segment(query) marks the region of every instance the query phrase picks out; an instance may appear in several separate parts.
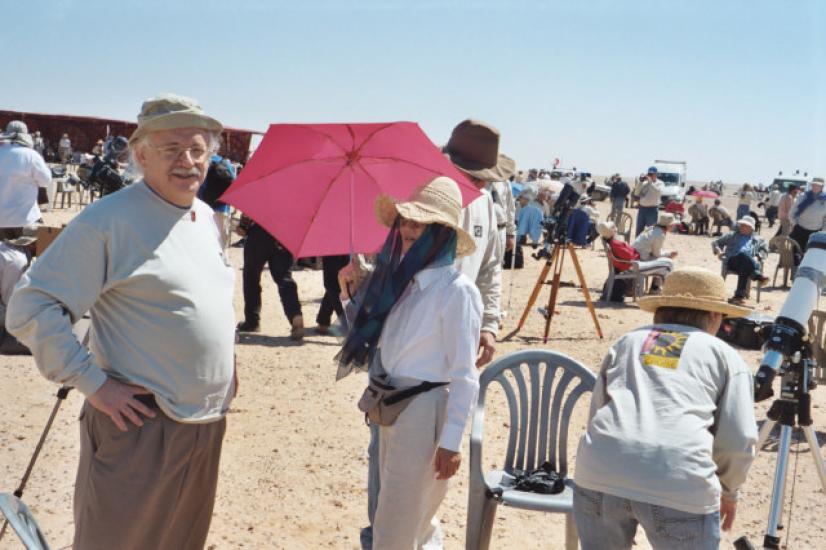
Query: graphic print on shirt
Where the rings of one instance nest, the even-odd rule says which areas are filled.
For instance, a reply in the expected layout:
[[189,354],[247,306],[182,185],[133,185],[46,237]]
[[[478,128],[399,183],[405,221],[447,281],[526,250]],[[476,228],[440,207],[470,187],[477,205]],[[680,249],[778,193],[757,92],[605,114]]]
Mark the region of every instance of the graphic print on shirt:
[[654,366],[674,370],[677,368],[681,354],[689,335],[680,332],[660,330],[655,328],[648,335],[643,345],[640,356],[641,363],[646,366]]
[[475,225],[474,228],[474,236],[480,238],[483,236],[483,229],[481,225]]

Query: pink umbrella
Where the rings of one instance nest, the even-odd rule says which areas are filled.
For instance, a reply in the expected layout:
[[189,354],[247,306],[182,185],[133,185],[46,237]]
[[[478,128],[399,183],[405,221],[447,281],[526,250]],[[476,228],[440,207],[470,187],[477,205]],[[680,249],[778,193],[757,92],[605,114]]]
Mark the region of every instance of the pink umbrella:
[[420,186],[439,175],[449,176],[459,184],[464,206],[479,196],[479,192],[427,137],[416,123],[408,122],[387,123],[327,124],[272,124],[255,152],[236,180],[220,199],[236,207],[258,223],[277,239],[296,257],[376,252],[386,237],[388,230],[378,223],[373,212],[374,202],[379,194],[386,194],[404,201]]
[[692,193],[692,196],[696,197],[711,198],[718,198],[718,194],[715,192],[708,190],[697,190]]

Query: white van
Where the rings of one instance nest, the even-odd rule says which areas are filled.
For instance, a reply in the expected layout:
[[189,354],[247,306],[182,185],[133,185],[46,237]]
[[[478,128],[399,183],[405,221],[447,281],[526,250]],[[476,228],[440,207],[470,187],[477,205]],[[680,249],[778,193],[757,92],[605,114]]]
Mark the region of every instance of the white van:
[[654,165],[657,169],[658,173],[658,179],[664,183],[664,186],[661,197],[661,206],[665,206],[671,199],[677,202],[683,202],[685,193],[687,163],[684,161],[655,160]]

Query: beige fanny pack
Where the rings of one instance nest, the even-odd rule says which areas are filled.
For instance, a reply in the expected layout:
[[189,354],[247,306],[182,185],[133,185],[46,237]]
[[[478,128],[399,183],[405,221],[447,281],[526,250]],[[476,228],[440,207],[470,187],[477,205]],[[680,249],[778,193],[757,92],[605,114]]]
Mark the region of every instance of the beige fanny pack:
[[387,426],[392,425],[407,406],[412,402],[413,398],[432,389],[449,384],[445,382],[423,382],[415,386],[399,389],[386,382],[386,376],[370,376],[368,385],[358,402],[358,408],[365,413],[365,422],[370,421],[380,426]]

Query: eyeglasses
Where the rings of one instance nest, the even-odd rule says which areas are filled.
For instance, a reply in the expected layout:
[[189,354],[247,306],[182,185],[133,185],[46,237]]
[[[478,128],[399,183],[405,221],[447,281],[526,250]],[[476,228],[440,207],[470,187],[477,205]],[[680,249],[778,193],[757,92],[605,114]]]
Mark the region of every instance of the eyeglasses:
[[183,147],[176,145],[172,145],[158,146],[150,144],[148,145],[158,151],[162,158],[168,161],[177,160],[183,153],[188,152],[193,162],[202,162],[210,156],[211,152],[203,147],[201,146]]

